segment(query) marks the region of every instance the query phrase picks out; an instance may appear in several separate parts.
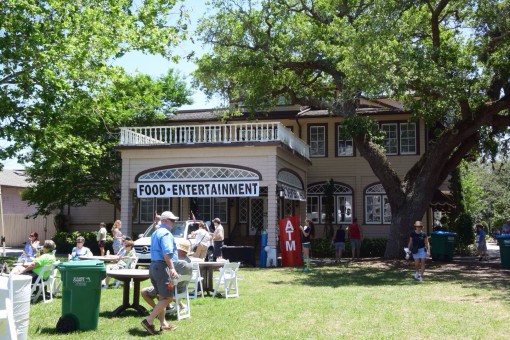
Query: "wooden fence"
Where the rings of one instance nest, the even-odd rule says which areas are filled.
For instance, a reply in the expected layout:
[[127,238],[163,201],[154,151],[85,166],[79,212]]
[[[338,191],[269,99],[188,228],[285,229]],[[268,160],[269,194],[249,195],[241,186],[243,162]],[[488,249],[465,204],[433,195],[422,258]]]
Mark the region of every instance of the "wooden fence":
[[[54,222],[55,215],[52,214],[45,217],[30,218],[26,219],[26,215],[16,214],[4,214],[3,218],[4,224],[4,234],[6,241],[6,247],[20,248],[23,247],[23,243],[27,241],[28,237],[31,232],[37,232],[42,246],[44,240],[53,238],[56,233]],[[2,233],[1,226],[1,220],[0,223],[0,234]]]

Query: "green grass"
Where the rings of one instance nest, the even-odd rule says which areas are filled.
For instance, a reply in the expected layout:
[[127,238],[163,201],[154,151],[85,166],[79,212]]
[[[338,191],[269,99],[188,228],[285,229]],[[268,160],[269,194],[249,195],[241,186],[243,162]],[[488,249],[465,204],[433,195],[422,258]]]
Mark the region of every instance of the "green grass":
[[[239,281],[240,297],[227,300],[209,297],[191,300],[192,317],[178,322],[173,320],[178,326],[177,330],[159,336],[204,339],[263,339],[400,338],[432,338],[507,339],[510,331],[508,323],[510,319],[510,271],[487,267],[464,267],[458,264],[445,264],[429,263],[424,283],[418,283],[412,279],[412,269],[410,263],[372,261],[366,260],[350,264],[334,265],[314,268],[311,273],[302,273],[298,268],[279,268],[273,269],[241,268],[239,274],[243,279]],[[113,319],[110,314],[121,303],[122,289],[101,290],[101,298],[98,330],[78,333],[71,337],[86,337],[90,339],[123,339],[148,336],[140,324],[142,317],[129,310],[119,317]],[[67,339],[72,335],[55,334],[55,326],[61,314],[61,297],[57,297],[53,302],[45,304],[41,302],[31,305],[29,339]],[[141,286],[149,285],[147,280]]]

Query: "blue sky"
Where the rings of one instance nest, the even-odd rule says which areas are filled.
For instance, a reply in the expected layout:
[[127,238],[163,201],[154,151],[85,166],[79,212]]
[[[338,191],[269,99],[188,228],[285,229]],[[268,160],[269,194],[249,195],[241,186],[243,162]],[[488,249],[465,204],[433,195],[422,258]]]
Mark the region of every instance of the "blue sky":
[[[166,74],[169,68],[177,70],[180,75],[185,76],[189,85],[191,82],[191,74],[196,68],[195,64],[184,59],[176,64],[160,56],[148,55],[138,52],[134,52],[126,55],[113,64],[119,65],[124,67],[128,73],[135,73],[137,72],[147,74],[156,77]],[[220,106],[221,102],[218,98],[214,98],[208,101],[204,93],[194,90],[193,100],[194,104],[182,106],[180,109],[199,109],[214,108]],[[194,30],[198,20],[203,14],[206,8],[203,0],[185,0],[184,5],[190,13],[191,29]],[[175,48],[175,53],[180,56],[186,56],[194,50],[195,56],[199,56],[204,53],[204,48],[195,39],[195,43],[187,41]],[[5,169],[21,169],[24,168],[13,159],[2,161]],[[5,144],[5,141],[0,140],[0,145]]]

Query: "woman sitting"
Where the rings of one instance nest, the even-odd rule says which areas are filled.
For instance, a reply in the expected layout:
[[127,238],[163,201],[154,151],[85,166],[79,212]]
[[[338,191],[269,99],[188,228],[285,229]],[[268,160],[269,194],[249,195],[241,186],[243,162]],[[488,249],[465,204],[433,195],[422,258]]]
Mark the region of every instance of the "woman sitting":
[[72,259],[78,259],[81,257],[89,257],[93,256],[93,254],[89,248],[84,246],[85,239],[81,236],[78,236],[76,240],[76,247],[73,248],[72,251],[71,255]]
[[[119,261],[115,264],[111,264],[107,266],[107,270],[116,270],[129,268],[131,263],[136,260],[136,253],[134,249],[134,242],[131,240],[124,240],[125,253],[119,257]],[[108,288],[110,278],[107,276],[102,283],[102,288]]]
[[[32,276],[32,284],[36,281],[43,267],[47,265],[53,264],[56,260],[55,256],[53,255],[53,251],[56,247],[54,242],[51,240],[45,240],[43,247],[43,254],[35,258],[34,262],[28,263],[21,265],[16,266],[12,271],[13,274],[19,274],[28,275]],[[47,272],[43,279],[47,279],[50,274],[51,273]]]
[[36,251],[38,246],[40,246],[40,242],[38,238],[38,233],[36,232],[32,232],[29,236],[28,240],[25,244],[25,246],[21,256],[17,259],[19,263],[28,262],[33,262],[36,255]]

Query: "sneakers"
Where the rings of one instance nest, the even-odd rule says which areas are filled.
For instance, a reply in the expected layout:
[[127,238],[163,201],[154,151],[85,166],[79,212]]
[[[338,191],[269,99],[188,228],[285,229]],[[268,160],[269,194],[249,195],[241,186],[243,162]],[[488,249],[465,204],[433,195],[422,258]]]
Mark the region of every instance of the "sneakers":
[[418,272],[415,272],[414,277],[415,279],[419,279],[420,275],[419,276]]
[[169,308],[168,306],[165,313],[168,315],[175,314],[177,313],[177,311],[175,305],[170,306],[169,304]]
[[109,286],[105,284],[102,284],[101,287],[103,289],[107,289]]
[[418,278],[418,279],[421,283],[423,281],[423,277],[420,275]]

